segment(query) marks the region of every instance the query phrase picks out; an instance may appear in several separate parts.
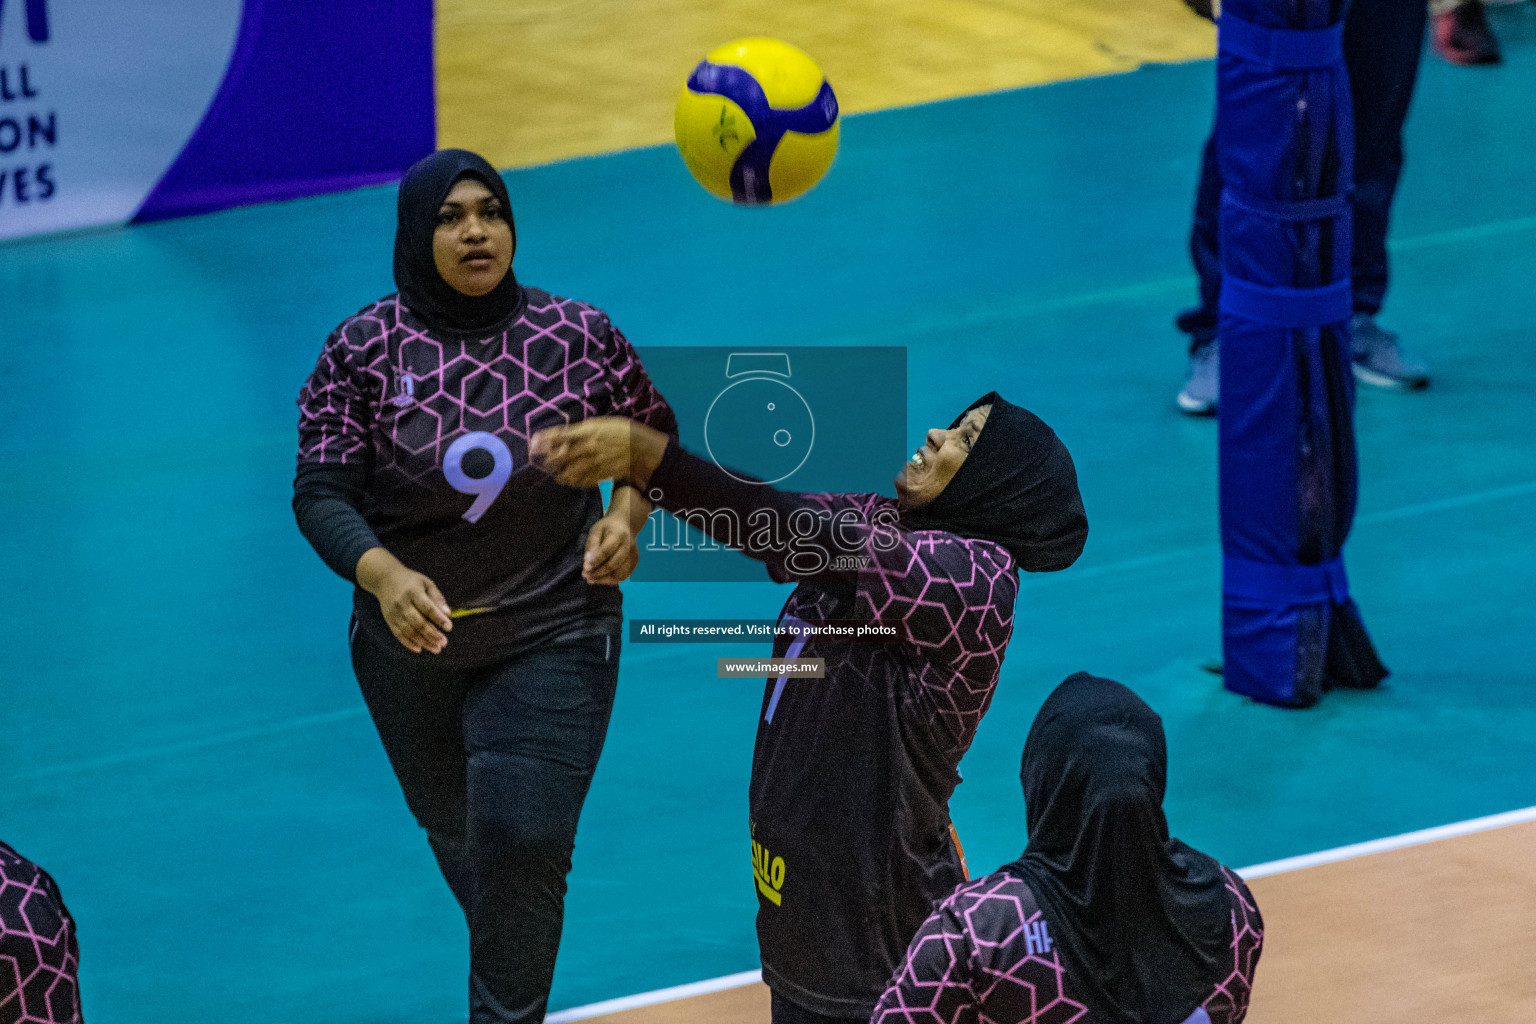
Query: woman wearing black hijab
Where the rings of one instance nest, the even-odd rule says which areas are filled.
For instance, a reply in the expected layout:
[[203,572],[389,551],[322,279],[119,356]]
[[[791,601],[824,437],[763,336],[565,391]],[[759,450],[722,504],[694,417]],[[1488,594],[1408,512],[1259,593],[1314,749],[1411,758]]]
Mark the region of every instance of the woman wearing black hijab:
[[[1053,571],[1069,567],[1084,546],[1087,525],[1069,453],[1047,424],[992,393],[974,403],[946,429],[933,429],[896,478],[897,500],[871,494],[807,494],[779,491],[696,457],[654,430],[621,420],[601,419],[543,432],[534,441],[534,459],[563,483],[576,487],[617,476],[645,482],[648,497],[670,511],[707,524],[712,537],[766,563],[773,580],[798,583],[781,612],[774,657],[824,659],[825,678],[769,681],[758,726],[749,799],[763,977],[772,990],[774,1023],[867,1021],[883,987],[933,903],[966,877],[947,804],[959,780],[957,767],[990,703],[1013,624],[1018,571]],[[805,627],[887,630],[869,643],[832,630],[806,636]]]
[[1264,928],[1253,896],[1238,875],[1170,836],[1161,806],[1166,780],[1166,746],[1160,718],[1130,690],[1116,682],[1079,673],[1064,681],[1042,706],[1026,741],[1021,769],[1030,841],[1021,859],[958,889],[940,904],[919,929],[872,1019],[872,1024],[939,1024],[982,1019],[1001,1024],[1036,1024],[1064,1020],[1087,1024],[1235,1024],[1245,1018]]
[[510,268],[516,240],[506,186],[488,162],[463,150],[443,150],[415,164],[401,181],[394,258],[397,292],[365,307],[333,331],[300,397],[300,441],[294,505],[300,528],[330,568],[356,585],[350,650],[359,684],[401,786],[467,919],[470,933],[470,1018],[473,1024],[542,1021],[563,920],[563,903],[578,817],[604,740],[616,686],[621,614],[619,588],[638,558],[634,537],[650,508],[633,488],[617,481],[605,515],[598,490],[562,488],[529,466],[527,439],[541,427],[599,416],[626,415],[671,435],[676,422],[627,341],[599,309],[519,284]]

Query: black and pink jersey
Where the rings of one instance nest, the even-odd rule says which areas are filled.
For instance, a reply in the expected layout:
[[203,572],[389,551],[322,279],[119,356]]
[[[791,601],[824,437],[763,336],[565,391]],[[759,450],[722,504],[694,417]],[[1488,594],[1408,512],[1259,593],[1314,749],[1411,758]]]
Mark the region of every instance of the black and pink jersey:
[[[541,428],[606,415],[628,417],[675,435],[674,415],[651,383],[631,345],[599,309],[525,286],[516,315],[493,333],[426,329],[393,294],[348,318],[331,334],[299,398],[300,475],[308,464],[365,468],[361,513],[380,543],[407,566],[432,578],[453,608],[493,610],[460,618],[441,657],[481,659],[513,653],[535,643],[580,634],[621,615],[618,588],[588,585],[579,574],[587,533],[602,511],[599,491],[563,487],[528,462],[528,438]],[[360,623],[389,635],[376,601],[359,589],[355,603]]]
[[[1073,979],[1066,973],[1044,917],[1026,883],[1006,868],[962,886],[942,902],[922,925],[874,1013],[870,1024],[1095,1024],[1088,1007],[1073,997]],[[1236,874],[1224,868],[1232,922],[1230,974],[1216,986],[1185,1024],[1236,1024],[1245,1018],[1255,970],[1262,950],[1263,923],[1250,890]]]
[[82,1018],[78,978],[79,954],[75,924],[51,875],[0,841],[0,1020],[22,1024],[79,1024]]
[[[802,529],[799,546],[764,545],[727,534],[724,516],[707,521],[713,537],[765,562],[776,581],[803,580],[784,605],[780,623],[854,620],[894,627],[894,643],[825,638],[778,637],[774,657],[825,658],[825,679],[769,680],[760,712],[750,788],[753,869],[759,901],[757,924],[764,979],[780,996],[821,1014],[843,1017],[869,1014],[930,907],[966,877],[951,835],[948,800],[959,782],[958,765],[992,699],[1012,627],[1018,582],[1014,557],[1000,544],[939,532],[900,529],[895,500],[872,494],[794,494],[748,483],[672,446],[649,482],[666,509],[732,509],[748,519],[755,512],[822,524],[815,536]],[[823,567],[813,555],[818,548],[832,556]]]

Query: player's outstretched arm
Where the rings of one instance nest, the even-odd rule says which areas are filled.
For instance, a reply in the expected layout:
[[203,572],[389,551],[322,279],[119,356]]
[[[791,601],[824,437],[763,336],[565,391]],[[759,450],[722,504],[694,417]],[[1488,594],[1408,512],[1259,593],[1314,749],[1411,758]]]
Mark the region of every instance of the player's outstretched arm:
[[535,432],[529,441],[529,455],[533,463],[565,487],[590,488],[605,480],[633,481],[643,487],[664,456],[669,439],[667,434],[638,421],[620,417],[596,417],[571,424],[551,427]]
[[[840,566],[832,556],[841,552],[860,552],[871,528],[856,515],[832,513],[821,496],[783,491],[695,456],[660,431],[632,421],[611,417],[601,417],[539,431],[530,440],[530,456],[534,463],[566,486],[589,487],[606,478],[633,481],[657,504],[709,533],[713,539],[766,564],[774,580],[798,582],[813,578],[855,579],[856,569]],[[765,520],[778,524],[773,530],[757,528]],[[784,532],[793,532],[795,544],[784,543]]]

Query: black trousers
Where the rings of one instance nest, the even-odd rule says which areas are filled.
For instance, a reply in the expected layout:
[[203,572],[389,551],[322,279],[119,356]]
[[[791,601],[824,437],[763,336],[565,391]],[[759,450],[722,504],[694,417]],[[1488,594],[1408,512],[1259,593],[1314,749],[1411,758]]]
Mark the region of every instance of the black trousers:
[[621,631],[616,623],[602,635],[545,645],[485,668],[446,670],[433,665],[431,655],[413,655],[391,637],[378,638],[365,629],[354,630],[351,655],[359,684],[410,809],[425,831],[443,874],[465,914],[470,934],[470,1024],[529,1024],[543,1020],[563,923],[564,898],[578,820],[606,735],[616,687]]
[[[1345,20],[1344,48],[1353,101],[1355,132],[1355,162],[1352,275],[1355,311],[1374,315],[1381,309],[1388,284],[1387,237],[1390,209],[1403,164],[1402,131],[1417,78],[1427,18],[1427,4],[1413,0],[1353,0]],[[1192,350],[1215,339],[1219,313],[1220,271],[1218,215],[1222,182],[1214,129],[1205,146],[1190,243],[1191,253],[1200,282],[1200,305],[1179,315],[1178,327],[1190,335]]]

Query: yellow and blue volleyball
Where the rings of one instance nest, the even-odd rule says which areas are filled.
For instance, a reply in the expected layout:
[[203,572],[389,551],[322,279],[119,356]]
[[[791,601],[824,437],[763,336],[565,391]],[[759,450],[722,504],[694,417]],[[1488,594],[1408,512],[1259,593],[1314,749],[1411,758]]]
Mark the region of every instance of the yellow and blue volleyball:
[[811,189],[825,174],[835,157],[839,135],[838,101],[819,66],[808,54],[780,40],[748,37],[712,50],[689,77],[676,106],[675,133],[679,151],[690,172],[713,195],[745,205],[763,205],[792,199]]

